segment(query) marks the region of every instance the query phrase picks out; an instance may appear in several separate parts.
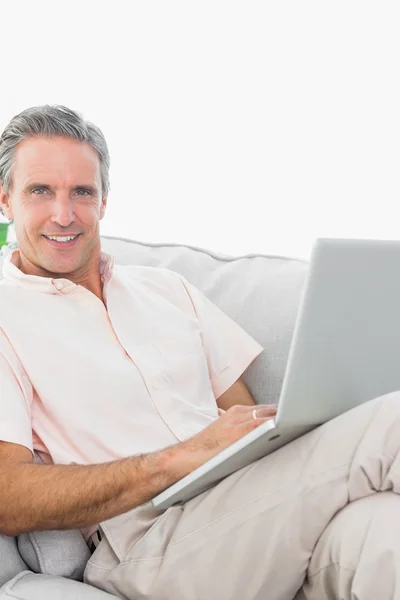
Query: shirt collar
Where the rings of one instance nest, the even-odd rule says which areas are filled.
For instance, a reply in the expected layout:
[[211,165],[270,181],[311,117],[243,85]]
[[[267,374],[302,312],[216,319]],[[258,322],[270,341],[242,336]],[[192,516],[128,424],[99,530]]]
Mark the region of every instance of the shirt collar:
[[[18,286],[32,291],[36,291],[53,294],[66,293],[73,291],[77,286],[74,282],[65,278],[50,278],[33,275],[28,275],[22,272],[17,266],[19,263],[19,247],[1,253],[6,255],[3,262],[2,274],[5,279]],[[105,252],[101,251],[100,257],[99,271],[103,285],[112,278],[115,260],[114,256]]]

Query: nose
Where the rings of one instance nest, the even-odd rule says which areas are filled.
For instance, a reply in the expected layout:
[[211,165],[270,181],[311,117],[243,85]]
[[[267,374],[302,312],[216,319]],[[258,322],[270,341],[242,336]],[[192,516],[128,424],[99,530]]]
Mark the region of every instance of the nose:
[[57,223],[61,226],[66,227],[75,221],[75,217],[73,205],[73,202],[70,198],[67,193],[60,193],[53,204],[53,212],[51,220],[53,223]]

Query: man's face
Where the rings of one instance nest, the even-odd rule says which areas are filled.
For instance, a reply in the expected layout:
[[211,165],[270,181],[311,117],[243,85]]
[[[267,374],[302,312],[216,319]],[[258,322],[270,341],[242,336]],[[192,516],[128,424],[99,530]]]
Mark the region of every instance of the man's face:
[[[7,201],[3,191],[0,198],[4,212],[9,219],[14,219],[14,225],[22,262],[45,276],[40,270],[53,274],[62,274],[79,273],[88,275],[87,270],[95,253],[99,253],[100,244],[99,231],[99,221],[105,216],[106,198],[102,198],[100,164],[99,158],[96,152],[88,143],[61,137],[52,138],[29,138],[20,143],[16,150],[12,176],[13,185]],[[71,246],[53,245],[45,236],[69,235],[80,234]]]

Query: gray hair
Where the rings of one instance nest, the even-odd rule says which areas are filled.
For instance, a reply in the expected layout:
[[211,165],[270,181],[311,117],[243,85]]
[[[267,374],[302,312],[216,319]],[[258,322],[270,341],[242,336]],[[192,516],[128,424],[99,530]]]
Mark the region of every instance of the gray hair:
[[[80,113],[61,105],[47,105],[31,107],[14,116],[4,130],[0,137],[0,183],[7,195],[12,188],[12,170],[16,148],[19,143],[28,138],[61,136],[89,143],[98,153],[100,161],[102,192],[103,197],[107,196],[110,188],[109,177],[110,158],[106,140],[101,130],[90,121],[85,121]],[[0,206],[0,212],[3,212]]]

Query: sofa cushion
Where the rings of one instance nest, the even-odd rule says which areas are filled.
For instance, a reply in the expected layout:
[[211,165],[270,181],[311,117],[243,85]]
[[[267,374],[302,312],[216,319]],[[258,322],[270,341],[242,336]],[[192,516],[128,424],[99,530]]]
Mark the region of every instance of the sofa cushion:
[[82,583],[60,577],[36,574],[26,570],[14,577],[0,589],[0,600],[115,600],[117,597],[92,586]]
[[86,564],[90,557],[91,553],[81,533],[78,529],[73,529],[69,530],[50,530],[26,533],[19,535],[17,544],[21,556],[27,565],[33,572],[37,573],[61,576],[80,581],[83,581],[83,574]]

